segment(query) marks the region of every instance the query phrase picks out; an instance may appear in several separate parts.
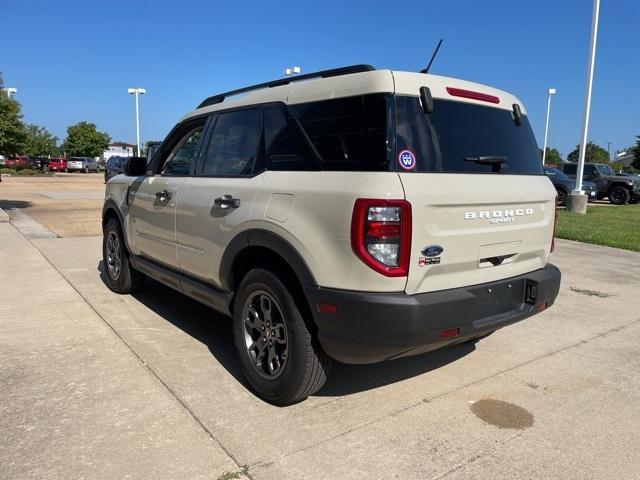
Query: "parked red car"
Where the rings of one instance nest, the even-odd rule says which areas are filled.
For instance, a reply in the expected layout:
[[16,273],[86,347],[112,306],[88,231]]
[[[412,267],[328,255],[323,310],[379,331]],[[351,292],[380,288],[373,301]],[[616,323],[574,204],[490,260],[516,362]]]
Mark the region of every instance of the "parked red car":
[[12,168],[12,169],[17,167],[26,168],[30,168],[30,163],[27,157],[25,156],[20,156],[18,157],[17,157],[6,159],[5,164],[5,168]]
[[67,167],[67,159],[65,158],[51,158],[48,165],[48,170],[51,171],[62,171],[62,172],[66,171]]

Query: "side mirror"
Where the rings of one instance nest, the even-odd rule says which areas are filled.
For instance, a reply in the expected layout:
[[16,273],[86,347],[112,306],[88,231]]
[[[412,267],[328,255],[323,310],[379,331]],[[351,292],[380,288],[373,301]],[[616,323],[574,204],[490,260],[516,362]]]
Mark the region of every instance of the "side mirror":
[[123,169],[123,173],[127,176],[142,176],[146,175],[147,169],[147,164],[146,157],[131,157],[126,160]]

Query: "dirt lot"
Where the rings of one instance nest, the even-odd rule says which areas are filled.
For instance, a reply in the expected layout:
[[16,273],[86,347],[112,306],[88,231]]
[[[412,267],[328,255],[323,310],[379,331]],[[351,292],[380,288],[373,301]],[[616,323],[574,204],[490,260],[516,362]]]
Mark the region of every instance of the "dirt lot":
[[23,209],[32,218],[60,237],[92,236],[101,234],[101,211],[104,198],[104,174],[57,174],[50,177],[33,177],[3,176],[0,185],[0,207],[11,215],[11,210]]

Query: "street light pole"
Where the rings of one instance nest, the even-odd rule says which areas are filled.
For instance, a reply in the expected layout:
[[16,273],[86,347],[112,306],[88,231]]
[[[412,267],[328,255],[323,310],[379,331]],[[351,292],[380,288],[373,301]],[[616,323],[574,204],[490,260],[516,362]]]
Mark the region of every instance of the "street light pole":
[[141,156],[140,135],[139,107],[139,95],[147,93],[144,88],[129,88],[128,91],[129,94],[135,94],[136,122],[137,156]]
[[547,141],[548,135],[548,130],[550,114],[551,98],[556,93],[556,89],[550,88],[548,91],[548,97],[547,108],[545,128],[544,141],[543,153],[542,158],[543,165],[544,165],[546,158]]
[[585,98],[583,118],[581,142],[576,177],[575,188],[569,196],[567,206],[568,210],[578,213],[586,214],[587,199],[582,190],[582,186],[587,140],[590,110],[593,77],[597,39],[600,0],[594,0],[593,9],[591,31],[590,45]]

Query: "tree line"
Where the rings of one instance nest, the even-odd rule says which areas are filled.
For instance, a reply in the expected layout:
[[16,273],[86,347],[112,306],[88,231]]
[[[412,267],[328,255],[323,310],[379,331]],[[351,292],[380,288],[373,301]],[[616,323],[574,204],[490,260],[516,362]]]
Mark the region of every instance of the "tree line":
[[[616,171],[622,170],[622,165],[619,161],[610,162],[610,157],[608,151],[593,142],[588,142],[585,151],[585,163],[611,163],[612,168]],[[633,160],[631,166],[633,170],[640,170],[640,134],[636,138],[636,144],[623,150],[633,155]],[[559,151],[555,148],[547,147],[545,159],[546,164],[556,165],[564,161]],[[579,159],[579,151],[580,147],[578,144],[576,148],[567,155],[566,161],[576,163]],[[542,149],[540,149],[540,154],[542,157]]]
[[67,128],[67,135],[62,144],[58,147],[58,138],[52,134],[44,127],[24,122],[20,103],[10,97],[4,87],[2,75],[0,73],[0,154],[6,156],[24,155],[42,157],[72,156],[87,157],[98,157],[106,150],[111,140],[110,136],[105,132],[98,131],[95,124],[86,122],[80,122]]

